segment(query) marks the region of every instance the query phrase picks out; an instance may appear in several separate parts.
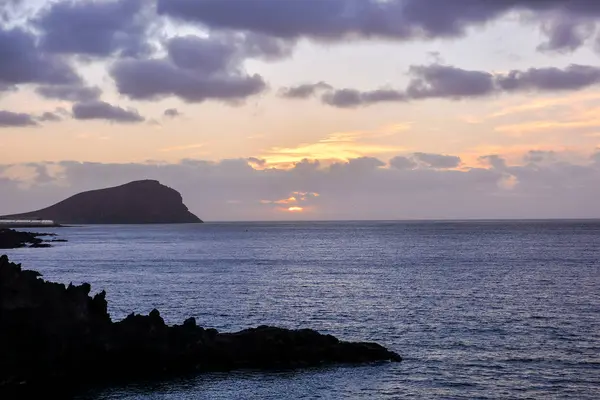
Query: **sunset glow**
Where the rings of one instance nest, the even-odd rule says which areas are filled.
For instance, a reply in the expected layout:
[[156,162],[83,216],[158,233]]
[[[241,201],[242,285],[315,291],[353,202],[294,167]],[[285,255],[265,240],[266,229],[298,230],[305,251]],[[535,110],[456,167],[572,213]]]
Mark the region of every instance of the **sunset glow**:
[[[497,1],[487,2],[415,0],[355,0],[315,1],[331,5],[307,7],[304,0],[245,0],[230,8],[229,0],[149,0],[145,1],[19,0],[0,5],[0,49],[11,50],[0,58],[0,215],[37,208],[80,191],[124,183],[137,179],[158,179],[190,198],[189,209],[209,219],[280,219],[293,212],[300,218],[406,218],[429,217],[573,216],[600,217],[600,209],[586,200],[600,197],[592,188],[600,188],[600,45],[600,11],[591,0],[568,2]],[[378,23],[365,25],[365,15]]]

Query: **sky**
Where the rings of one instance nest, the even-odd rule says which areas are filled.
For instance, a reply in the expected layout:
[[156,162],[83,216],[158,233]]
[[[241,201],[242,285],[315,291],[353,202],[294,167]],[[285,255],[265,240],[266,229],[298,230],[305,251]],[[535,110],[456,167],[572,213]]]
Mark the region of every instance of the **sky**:
[[548,218],[600,218],[600,2],[594,0],[159,0],[0,0],[0,215],[37,210],[81,191],[113,186],[140,179],[155,179],[179,191],[190,210],[206,221],[255,220],[346,220]]

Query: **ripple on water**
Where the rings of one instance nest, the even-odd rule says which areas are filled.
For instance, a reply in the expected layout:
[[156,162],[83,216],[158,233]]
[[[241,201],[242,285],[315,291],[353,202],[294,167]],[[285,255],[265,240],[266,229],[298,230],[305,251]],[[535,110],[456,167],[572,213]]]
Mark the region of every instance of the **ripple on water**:
[[168,323],[179,323],[193,315],[204,326],[230,331],[270,323],[288,328],[309,327],[349,340],[375,340],[401,353],[405,360],[399,364],[380,364],[358,367],[337,367],[272,373],[248,372],[209,374],[177,380],[91,391],[81,399],[229,399],[233,398],[356,399],[504,399],[595,399],[600,392],[599,375],[600,355],[600,222],[365,223],[209,224],[198,226],[104,226],[67,228],[57,232],[70,241],[45,250],[21,249],[8,252],[11,258],[43,273],[45,278],[62,282],[90,282],[94,290],[107,289],[111,315],[118,320],[132,311],[147,313],[156,306]]

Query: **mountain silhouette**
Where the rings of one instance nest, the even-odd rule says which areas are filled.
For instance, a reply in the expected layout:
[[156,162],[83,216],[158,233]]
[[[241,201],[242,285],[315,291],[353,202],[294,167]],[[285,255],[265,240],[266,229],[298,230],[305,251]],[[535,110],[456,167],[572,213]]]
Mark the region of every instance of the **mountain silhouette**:
[[37,219],[52,220],[59,224],[153,224],[176,223],[203,223],[197,216],[190,212],[183,202],[181,194],[175,190],[166,186],[155,180],[142,180],[128,183],[120,186],[84,192],[80,193],[47,208],[31,212],[6,216],[2,218],[21,219]]

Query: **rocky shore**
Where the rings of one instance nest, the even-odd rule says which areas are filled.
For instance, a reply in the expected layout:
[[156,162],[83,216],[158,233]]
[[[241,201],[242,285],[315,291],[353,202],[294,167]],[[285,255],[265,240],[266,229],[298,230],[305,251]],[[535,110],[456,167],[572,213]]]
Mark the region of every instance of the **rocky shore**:
[[[24,232],[8,229],[0,228],[0,249],[10,249],[26,247],[36,248],[47,247],[51,247],[48,241],[44,241],[41,237],[53,237],[57,234],[47,233],[42,233]],[[49,241],[51,242],[65,241],[66,240],[54,239]]]
[[155,379],[205,371],[225,371],[239,369],[279,369],[300,368],[339,363],[368,363],[382,361],[401,361],[401,356],[375,343],[358,343],[341,341],[330,335],[324,335],[310,329],[292,330],[263,326],[234,333],[221,333],[198,326],[194,318],[189,318],[180,325],[167,326],[156,309],[146,315],[130,315],[120,322],[113,322],[108,314],[104,291],[90,298],[90,284],[75,286],[44,281],[36,271],[23,270],[20,265],[10,262],[6,256],[0,256],[0,371],[0,393],[31,388],[53,388],[129,382],[141,379]]

